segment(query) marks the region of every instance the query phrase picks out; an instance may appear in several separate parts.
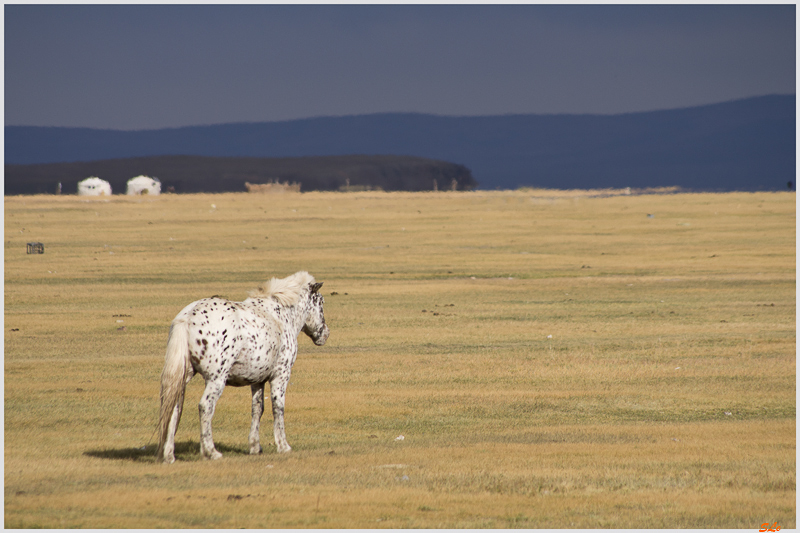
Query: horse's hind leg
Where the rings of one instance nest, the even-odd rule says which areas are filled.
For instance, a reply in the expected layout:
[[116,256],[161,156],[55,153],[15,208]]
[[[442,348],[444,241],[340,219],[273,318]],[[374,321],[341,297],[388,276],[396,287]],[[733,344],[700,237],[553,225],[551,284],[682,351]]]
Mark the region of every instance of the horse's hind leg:
[[[174,454],[174,445],[175,437],[181,417],[183,405],[183,401],[181,400],[176,404],[171,416],[163,453],[164,462],[169,463],[174,463],[175,459]],[[192,368],[189,368],[184,385],[184,389],[194,376],[195,372]]]
[[224,388],[224,382],[220,383],[208,380],[202,397],[199,403],[199,409],[201,428],[201,454],[204,459],[219,459],[223,455],[215,449],[212,436],[212,428],[211,423],[214,413],[216,404]]
[[251,429],[249,437],[250,450],[250,454],[259,454],[263,451],[260,443],[259,432],[260,422],[264,409],[264,393],[265,383],[251,385],[252,399],[252,418]]

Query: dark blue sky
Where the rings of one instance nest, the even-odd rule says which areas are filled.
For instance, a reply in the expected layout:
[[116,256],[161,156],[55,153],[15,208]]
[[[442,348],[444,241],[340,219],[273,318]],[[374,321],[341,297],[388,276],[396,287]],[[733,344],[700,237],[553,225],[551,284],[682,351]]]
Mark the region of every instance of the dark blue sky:
[[5,125],[74,126],[120,129],[145,129],[204,124],[285,120],[305,117],[390,112],[417,112],[447,115],[478,115],[520,113],[617,113],[692,106],[766,94],[795,92],[796,49],[795,5],[571,5],[453,6],[397,5],[304,6],[282,5],[5,5]]

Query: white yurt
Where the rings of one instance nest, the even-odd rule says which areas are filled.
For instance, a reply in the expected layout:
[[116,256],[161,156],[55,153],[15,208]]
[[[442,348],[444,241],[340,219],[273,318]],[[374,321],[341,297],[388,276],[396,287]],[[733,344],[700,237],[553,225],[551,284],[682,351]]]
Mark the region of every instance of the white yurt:
[[161,184],[158,178],[153,178],[141,175],[130,179],[127,183],[127,195],[140,195],[144,194],[151,195],[159,195],[161,191]]
[[97,177],[89,177],[79,182],[77,186],[78,195],[83,196],[103,196],[112,194],[112,189],[110,183]]

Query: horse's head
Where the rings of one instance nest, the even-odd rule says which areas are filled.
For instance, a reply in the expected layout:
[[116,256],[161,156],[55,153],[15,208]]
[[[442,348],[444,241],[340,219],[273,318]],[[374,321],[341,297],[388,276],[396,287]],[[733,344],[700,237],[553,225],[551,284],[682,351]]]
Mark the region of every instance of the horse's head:
[[313,283],[309,285],[309,302],[310,302],[308,314],[304,325],[302,331],[311,338],[314,343],[318,346],[324,345],[329,335],[329,330],[325,322],[323,308],[324,300],[323,296],[318,292],[323,283]]

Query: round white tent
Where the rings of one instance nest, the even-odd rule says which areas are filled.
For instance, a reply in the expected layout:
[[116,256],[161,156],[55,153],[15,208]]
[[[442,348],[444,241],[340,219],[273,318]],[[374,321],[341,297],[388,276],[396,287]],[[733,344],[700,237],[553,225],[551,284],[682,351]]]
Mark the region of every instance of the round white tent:
[[103,196],[112,194],[112,189],[110,183],[97,177],[90,177],[78,182],[77,189],[78,195],[85,196]]
[[127,195],[140,195],[144,194],[151,195],[159,195],[161,191],[161,182],[156,178],[141,175],[130,179],[127,183]]

